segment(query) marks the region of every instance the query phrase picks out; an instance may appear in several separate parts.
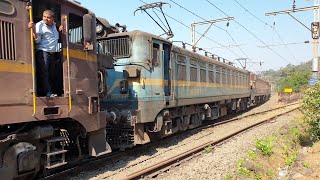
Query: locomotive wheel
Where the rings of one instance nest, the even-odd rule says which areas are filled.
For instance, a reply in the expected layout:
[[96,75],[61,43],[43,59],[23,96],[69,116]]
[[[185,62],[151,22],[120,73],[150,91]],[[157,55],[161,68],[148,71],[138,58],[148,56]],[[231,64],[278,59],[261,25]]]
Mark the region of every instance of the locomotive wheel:
[[186,115],[188,116],[184,116],[182,120],[181,126],[181,130],[184,131],[188,129],[190,122],[190,115]]
[[200,124],[201,126],[201,121],[199,115],[200,114],[192,114],[190,118],[190,126],[189,124],[188,129],[192,129],[198,127]]
[[5,153],[3,159],[3,166],[4,167],[0,168],[1,179],[31,179],[36,175],[40,168],[40,153],[36,151],[36,147],[29,143],[25,142],[20,142],[10,147]]

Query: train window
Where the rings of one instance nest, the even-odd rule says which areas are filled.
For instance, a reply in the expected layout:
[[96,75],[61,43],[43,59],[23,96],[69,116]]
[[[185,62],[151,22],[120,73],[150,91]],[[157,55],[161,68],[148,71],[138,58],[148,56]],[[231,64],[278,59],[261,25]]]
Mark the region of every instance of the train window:
[[198,74],[197,67],[190,67],[190,81],[198,81],[198,76],[197,78]]
[[240,73],[240,85],[243,86],[243,81],[244,83],[243,78],[243,73]]
[[83,18],[80,16],[70,13],[69,16],[69,42],[76,44],[83,44]]
[[214,65],[212,64],[208,64],[208,82],[210,83],[214,83],[215,77]]
[[153,52],[152,58],[152,62],[153,66],[159,66],[160,64],[160,45],[156,43],[153,43],[153,49],[152,54]]
[[222,84],[227,84],[227,72],[225,68],[222,68]]
[[208,69],[212,71],[213,69],[214,71],[214,65],[210,64],[208,64]]
[[234,71],[232,71],[232,85],[235,85],[236,83],[236,72]]
[[178,71],[177,69],[178,76],[178,80],[186,81],[187,80],[186,71],[186,66],[181,64],[177,64]]
[[229,83],[231,86],[234,81],[233,77],[233,73],[232,70],[228,70],[229,74],[228,78],[229,77],[228,85]]
[[178,55],[177,57],[177,61],[182,63],[186,63],[186,57],[181,55]]
[[244,81],[244,85],[247,86],[249,82],[248,79],[248,75],[245,75]]
[[214,83],[214,73],[215,75],[214,71],[210,70],[209,71],[208,76],[209,76],[208,80],[209,78],[209,83]]
[[0,30],[1,28],[0,35],[0,59],[3,60],[16,60],[16,49],[15,28],[14,24],[0,20]]
[[230,70],[231,75],[230,75],[232,80],[231,85],[235,85],[236,82],[235,77],[235,71]]
[[241,83],[240,74],[242,73],[238,72],[238,81],[237,85],[241,85],[241,84],[240,81]]
[[220,85],[221,81],[221,67],[217,66],[216,67],[216,83],[219,83]]
[[239,85],[239,72],[236,72],[236,85]]
[[235,75],[236,75],[235,79],[236,77],[236,85],[239,85],[239,72],[237,71]]
[[206,73],[206,69],[200,69],[200,82],[208,82],[206,81],[207,77],[206,79],[207,76]]
[[237,85],[237,72],[235,71],[233,71],[233,85]]
[[205,68],[206,68],[206,63],[204,62],[199,62],[200,67]]
[[231,74],[231,70],[226,69],[226,75],[227,83],[225,83],[229,85],[230,84],[231,86],[232,79]]
[[190,59],[190,64],[193,65],[198,65],[198,61],[195,59]]

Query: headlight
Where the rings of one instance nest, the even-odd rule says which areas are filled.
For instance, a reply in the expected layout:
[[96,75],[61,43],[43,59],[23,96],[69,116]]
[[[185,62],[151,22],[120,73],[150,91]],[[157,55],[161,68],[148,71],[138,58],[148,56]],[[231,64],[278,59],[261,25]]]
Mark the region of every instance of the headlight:
[[96,33],[101,33],[103,29],[103,26],[101,24],[97,24],[96,27]]

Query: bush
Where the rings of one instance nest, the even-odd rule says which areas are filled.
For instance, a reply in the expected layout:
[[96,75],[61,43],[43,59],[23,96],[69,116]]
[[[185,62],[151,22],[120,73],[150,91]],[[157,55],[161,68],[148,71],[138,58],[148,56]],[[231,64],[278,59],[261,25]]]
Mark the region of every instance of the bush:
[[242,159],[238,161],[237,166],[237,171],[240,176],[245,177],[250,177],[251,173],[250,170],[249,170],[245,167],[242,165],[246,162],[244,161],[246,160]]
[[256,148],[260,150],[261,150],[261,151],[263,155],[267,155],[269,156],[273,153],[272,148],[272,146],[273,138],[269,138],[265,139],[257,139],[256,142]]
[[288,166],[291,166],[295,161],[298,155],[298,153],[294,153],[291,157],[287,157],[285,160],[285,164]]
[[256,157],[256,153],[252,150],[249,150],[248,153],[248,155],[251,160],[255,160],[257,156]]
[[304,117],[307,121],[310,127],[309,130],[311,140],[315,141],[319,141],[320,139],[320,83],[317,83],[315,86],[306,90],[303,99],[303,103],[302,108],[304,112]]

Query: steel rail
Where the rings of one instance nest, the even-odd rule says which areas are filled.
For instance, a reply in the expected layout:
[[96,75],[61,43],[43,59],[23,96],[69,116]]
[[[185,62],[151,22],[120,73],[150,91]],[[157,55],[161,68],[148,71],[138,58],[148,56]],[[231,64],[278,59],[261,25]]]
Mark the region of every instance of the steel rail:
[[[133,153],[139,151],[140,148],[146,149],[149,146],[156,145],[154,144],[159,142],[158,141],[152,142],[151,142],[142,146],[137,146],[127,150],[124,152],[120,151],[114,152],[110,154],[105,155],[98,158],[88,158],[81,160],[77,163],[69,163],[69,168],[55,172],[52,174],[40,178],[40,179],[45,180],[56,179],[60,177],[66,177],[66,175],[70,175],[68,176],[74,175],[79,173],[76,173],[85,170],[87,170],[93,167],[96,167],[97,164],[104,164],[107,162],[113,162],[119,159],[127,154]],[[201,126],[194,129],[190,129],[189,131],[185,131],[177,133],[172,136],[165,137],[163,140],[173,137],[176,135],[192,131],[199,131],[203,129],[207,129],[211,127],[213,127],[235,121],[255,115],[257,115],[284,108],[295,105],[300,104],[298,103],[290,103],[292,104],[288,104],[274,108],[263,111],[258,112],[249,114],[244,116],[233,118],[229,120],[225,120],[231,116],[231,115],[226,116],[220,118],[224,118],[223,119],[216,123],[215,123],[211,121],[211,124],[204,124]],[[140,162],[130,165],[130,167],[137,165]],[[248,108],[247,111],[252,109],[253,108]],[[205,135],[209,135],[211,133],[209,133]]]
[[222,120],[218,122],[213,124],[213,125],[218,126],[216,125],[221,125],[226,123],[238,120],[252,116],[262,114],[276,110],[283,108],[290,107],[288,106],[293,106],[299,104],[299,102],[297,103],[293,103],[286,105],[270,109],[264,111],[256,112],[258,113],[253,113],[246,115],[230,119],[231,120]]
[[176,163],[186,159],[190,157],[200,153],[203,152],[204,148],[205,148],[211,145],[215,146],[216,145],[248,130],[264,123],[277,117],[291,112],[299,108],[300,106],[294,108],[266,119],[253,124],[242,129],[234,132],[224,137],[220,138],[217,140],[204,143],[201,145],[189,150],[182,153],[175,157],[166,159],[154,165],[147,167],[140,171],[135,172],[127,176],[126,179],[139,179],[144,177],[148,177],[148,175],[153,174],[153,176],[157,175],[157,172],[159,172],[164,169],[175,164]]

